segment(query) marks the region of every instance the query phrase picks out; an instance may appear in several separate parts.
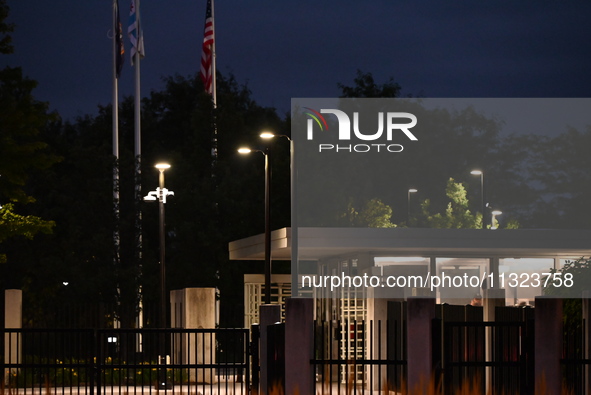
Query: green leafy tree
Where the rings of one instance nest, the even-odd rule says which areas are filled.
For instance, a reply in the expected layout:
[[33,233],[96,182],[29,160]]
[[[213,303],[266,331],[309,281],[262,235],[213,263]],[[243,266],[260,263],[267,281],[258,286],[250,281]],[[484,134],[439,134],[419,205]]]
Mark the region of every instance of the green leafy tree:
[[474,214],[470,211],[466,188],[460,183],[455,182],[454,178],[450,178],[447,183],[445,192],[450,201],[443,213],[439,213],[431,214],[430,200],[426,199],[421,205],[423,218],[422,223],[428,227],[435,228],[481,228],[482,222],[482,213],[476,213]]
[[[581,327],[582,325],[582,296],[584,291],[591,291],[591,258],[582,257],[575,260],[567,261],[561,269],[550,268],[550,280],[543,291],[545,295],[563,299],[563,310],[564,332],[568,333]],[[571,278],[572,282],[565,283],[565,280]]]
[[[470,209],[470,205],[466,187],[461,183],[456,182],[453,178],[450,178],[447,183],[445,194],[449,201],[444,211],[433,214],[430,199],[425,199],[421,204],[421,214],[418,220],[421,226],[433,228],[447,228],[480,229],[482,226],[482,213],[478,212],[473,213]],[[509,219],[503,228],[510,229],[514,229],[519,227],[519,223],[514,219]],[[499,222],[496,220],[494,226],[499,227]]]
[[[45,221],[38,217],[30,215],[25,216],[15,213],[13,204],[6,204],[0,207],[0,244],[10,237],[23,236],[28,239],[32,239],[37,233],[41,232],[46,234],[51,233],[52,229],[55,224],[53,221]],[[6,263],[6,254],[0,254],[0,263]]]
[[391,222],[392,212],[392,208],[382,202],[381,200],[374,198],[364,203],[358,211],[350,202],[347,210],[341,217],[341,224],[344,226],[364,227],[377,228],[392,228],[397,226]]

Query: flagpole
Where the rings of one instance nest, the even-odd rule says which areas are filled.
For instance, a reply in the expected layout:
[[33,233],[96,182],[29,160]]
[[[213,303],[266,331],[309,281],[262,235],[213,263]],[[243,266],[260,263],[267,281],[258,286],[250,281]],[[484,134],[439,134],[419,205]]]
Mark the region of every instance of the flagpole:
[[212,168],[212,176],[215,172],[215,169],[213,167],[215,167],[217,161],[218,151],[217,121],[217,99],[216,76],[216,51],[215,28],[215,21],[214,4],[214,0],[211,0],[212,26],[213,35],[214,39],[212,45],[212,91],[213,113],[213,143],[212,154],[213,158]]
[[[217,106],[217,102],[216,79],[216,40],[214,39],[212,46],[212,96],[214,110]],[[214,38],[215,36],[215,19],[214,4],[214,0],[211,1],[212,21],[212,27]],[[214,132],[216,136],[216,142],[217,140],[217,126]]]
[[[113,12],[113,28],[112,47],[113,51],[112,66],[112,85],[113,89],[112,108],[112,153],[114,157],[113,172],[113,203],[114,225],[113,233],[114,251],[114,270],[119,271],[120,249],[119,222],[120,215],[119,208],[119,142],[118,99],[118,73],[117,60],[120,55],[121,50],[118,45],[119,25],[119,16],[117,0],[113,0],[112,6]],[[119,294],[119,285],[117,285],[117,291]],[[117,298],[120,299],[120,294]]]
[[[142,239],[142,214],[140,204],[142,200],[141,175],[141,104],[140,63],[143,37],[142,36],[140,10],[140,0],[135,0],[136,23],[137,41],[137,46],[134,58],[135,74],[134,112],[134,138],[135,170],[135,210],[136,254],[139,276],[141,276],[143,240]],[[143,328],[143,321],[138,324]],[[141,304],[141,293],[139,297]],[[141,292],[141,285],[138,291]]]

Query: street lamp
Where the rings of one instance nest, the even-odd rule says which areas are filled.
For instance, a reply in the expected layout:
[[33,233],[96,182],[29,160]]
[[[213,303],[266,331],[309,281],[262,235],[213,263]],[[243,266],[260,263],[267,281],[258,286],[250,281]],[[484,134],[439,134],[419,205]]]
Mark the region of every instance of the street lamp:
[[407,220],[409,228],[410,226],[410,210],[411,212],[410,205],[410,201],[411,193],[415,193],[419,190],[412,188],[408,190],[407,209]]
[[480,176],[480,180],[481,192],[480,191],[481,199],[482,225],[482,229],[486,229],[485,218],[485,206],[484,191],[483,172],[480,170],[473,170],[469,173],[473,175],[478,175]]
[[[145,201],[154,201],[158,200],[159,206],[159,231],[160,253],[160,312],[159,310],[160,328],[166,328],[166,300],[165,281],[166,277],[165,262],[165,211],[164,206],[167,196],[174,196],[174,192],[167,190],[164,185],[164,172],[171,167],[168,163],[159,163],[154,166],[159,170],[159,185],[155,191],[151,191],[144,198]],[[166,369],[161,369],[160,378],[158,386],[159,389],[171,388],[166,379]],[[162,347],[160,354],[161,360],[166,358],[164,347],[164,339],[162,339],[160,347]]]
[[497,226],[495,225],[496,217],[497,216],[502,214],[502,211],[498,210],[493,210],[491,214],[492,214],[491,221],[491,230],[493,230],[497,229]]
[[296,185],[295,151],[294,140],[289,137],[289,136],[281,134],[275,134],[268,131],[260,133],[260,137],[264,139],[271,139],[277,137],[283,137],[289,140],[290,146],[290,197],[291,211],[290,215],[291,221],[291,297],[298,297],[299,293],[298,254],[298,237],[297,214]]
[[265,287],[264,304],[271,304],[271,252],[270,217],[270,184],[271,172],[269,164],[269,151],[267,147],[265,150],[252,149],[243,147],[238,149],[239,154],[248,154],[252,152],[259,152],[263,154],[265,158],[265,196],[264,200],[265,210],[265,232],[264,245],[265,265],[264,269],[265,275]]

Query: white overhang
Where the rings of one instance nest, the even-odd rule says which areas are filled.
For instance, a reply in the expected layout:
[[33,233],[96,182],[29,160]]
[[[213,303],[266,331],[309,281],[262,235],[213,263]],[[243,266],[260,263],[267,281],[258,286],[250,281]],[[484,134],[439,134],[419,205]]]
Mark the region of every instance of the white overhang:
[[[369,253],[376,256],[420,256],[510,258],[530,257],[575,258],[591,255],[591,230],[517,229],[501,229],[493,230],[471,229],[381,228],[298,228],[298,260],[316,260],[333,256],[362,253]],[[228,243],[230,260],[264,260],[264,233]],[[291,228],[283,228],[271,232],[271,242],[272,260],[291,260]]]

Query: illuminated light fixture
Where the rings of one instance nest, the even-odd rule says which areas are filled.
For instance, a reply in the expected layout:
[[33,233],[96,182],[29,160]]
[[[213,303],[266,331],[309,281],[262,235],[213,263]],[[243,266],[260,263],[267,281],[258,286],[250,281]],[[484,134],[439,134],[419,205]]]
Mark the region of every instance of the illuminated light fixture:
[[502,211],[498,210],[494,210],[490,213],[492,214],[491,223],[491,230],[496,230],[497,228],[496,223],[495,225],[496,216],[501,215],[502,213]]
[[262,132],[260,135],[261,138],[268,139],[276,137],[274,136],[276,135],[270,132]]

